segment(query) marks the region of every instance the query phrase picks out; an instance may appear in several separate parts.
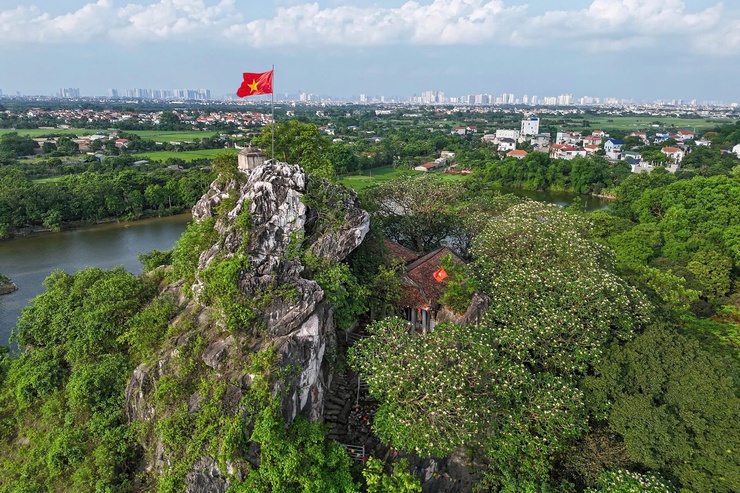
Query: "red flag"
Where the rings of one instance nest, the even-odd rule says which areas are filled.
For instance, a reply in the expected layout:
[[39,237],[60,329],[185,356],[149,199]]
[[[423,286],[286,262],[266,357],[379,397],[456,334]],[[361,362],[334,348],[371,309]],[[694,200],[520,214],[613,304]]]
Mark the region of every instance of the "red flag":
[[448,275],[444,269],[445,268],[441,268],[436,271],[433,274],[434,279],[438,282],[441,282],[448,277]]
[[273,91],[273,70],[261,73],[243,73],[243,81],[236,93],[238,97],[242,97],[265,94],[271,94]]

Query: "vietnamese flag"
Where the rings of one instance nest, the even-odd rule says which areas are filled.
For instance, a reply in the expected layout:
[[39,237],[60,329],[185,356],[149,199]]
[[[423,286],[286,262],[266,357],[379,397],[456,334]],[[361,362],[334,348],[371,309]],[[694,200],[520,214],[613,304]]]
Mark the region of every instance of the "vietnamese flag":
[[261,73],[243,73],[243,81],[236,93],[239,98],[249,96],[267,94],[271,94],[273,91],[273,70]]
[[444,269],[445,268],[441,268],[436,271],[433,274],[434,279],[438,282],[441,282],[448,277],[448,275]]

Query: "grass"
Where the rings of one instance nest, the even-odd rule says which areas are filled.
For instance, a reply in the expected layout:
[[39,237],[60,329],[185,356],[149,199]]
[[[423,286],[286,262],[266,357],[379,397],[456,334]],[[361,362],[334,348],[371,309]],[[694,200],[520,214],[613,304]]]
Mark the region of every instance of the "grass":
[[[356,190],[360,190],[382,183],[406,176],[421,176],[425,173],[406,169],[398,169],[388,166],[363,171],[359,174],[342,176],[339,181],[347,187]],[[432,173],[439,174],[446,181],[453,181],[465,179],[465,175],[455,175],[445,174],[433,171]]]
[[173,151],[161,151],[133,154],[132,156],[138,160],[144,159],[151,160],[165,161],[170,158],[181,159],[188,162],[198,159],[212,159],[218,155],[224,153],[232,155],[236,155],[239,151],[239,149],[231,148],[226,149],[213,149],[190,151],[183,151],[179,152]]

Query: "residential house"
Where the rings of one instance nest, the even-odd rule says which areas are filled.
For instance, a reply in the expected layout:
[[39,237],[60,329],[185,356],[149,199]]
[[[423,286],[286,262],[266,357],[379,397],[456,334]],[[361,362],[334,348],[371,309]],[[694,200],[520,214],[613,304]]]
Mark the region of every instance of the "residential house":
[[631,167],[631,172],[636,173],[650,173],[654,169],[654,165],[651,163],[639,161],[633,158],[629,158],[625,160]]
[[695,140],[695,144],[698,146],[707,147],[711,147],[712,142],[703,138],[699,140]]
[[467,130],[468,129],[464,126],[455,126],[451,132],[452,134],[465,135]]
[[602,139],[607,137],[607,134],[602,130],[593,130],[591,134],[592,137],[597,137],[602,138]]
[[582,141],[582,136],[580,132],[556,132],[556,144],[565,144],[576,145]]
[[483,141],[487,143],[490,143],[495,142],[496,138],[496,135],[494,134],[486,134],[480,139]]
[[426,172],[441,168],[446,166],[447,162],[446,158],[439,158],[434,161],[426,163],[415,167],[414,170],[419,171]]
[[624,144],[624,140],[611,138],[604,143],[604,150],[607,154],[621,151]]
[[550,134],[544,133],[546,134],[538,134],[530,137],[529,142],[535,149],[549,148],[551,142],[551,138]]
[[513,157],[520,160],[527,156],[529,154],[524,150],[520,150],[514,149],[516,150],[512,150],[507,153],[507,157]]
[[680,142],[685,142],[690,140],[694,140],[696,134],[693,132],[686,130],[679,130],[676,135],[677,135],[676,140]]
[[506,138],[515,140],[519,139],[520,135],[520,130],[503,129],[496,129],[496,139],[500,140]]
[[516,140],[509,138],[498,139],[498,152],[507,152],[516,149]]
[[591,145],[600,146],[603,141],[603,138],[599,136],[595,136],[591,135],[592,136],[587,136],[583,138],[583,142],[584,148],[589,145]]
[[662,147],[661,152],[667,156],[672,163],[680,164],[685,154],[684,151],[679,148],[675,147]]
[[588,144],[583,146],[583,148],[589,156],[594,154],[602,148],[598,145],[596,145]]
[[454,159],[455,155],[455,152],[446,150],[442,150],[441,152],[440,150],[440,155],[442,158],[449,159]]
[[633,131],[626,137],[636,137],[643,141],[643,143],[647,143],[648,139],[648,136],[646,132]]
[[636,160],[637,162],[641,162],[642,160],[642,156],[640,152],[634,151],[626,151],[622,152],[622,157],[625,161],[630,160]]
[[550,156],[553,158],[567,160],[571,160],[578,156],[582,157],[586,157],[588,153],[584,149],[570,145],[564,144],[554,144],[551,148]]
[[736,144],[732,149],[732,152],[735,153],[738,158],[740,158],[740,144]]

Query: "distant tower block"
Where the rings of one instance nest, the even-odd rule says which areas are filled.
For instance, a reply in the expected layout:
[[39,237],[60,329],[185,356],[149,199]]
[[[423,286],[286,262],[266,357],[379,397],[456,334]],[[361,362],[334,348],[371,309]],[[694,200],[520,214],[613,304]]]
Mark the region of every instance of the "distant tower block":
[[258,149],[250,146],[243,149],[238,153],[238,169],[243,172],[248,172],[264,164],[266,156]]

